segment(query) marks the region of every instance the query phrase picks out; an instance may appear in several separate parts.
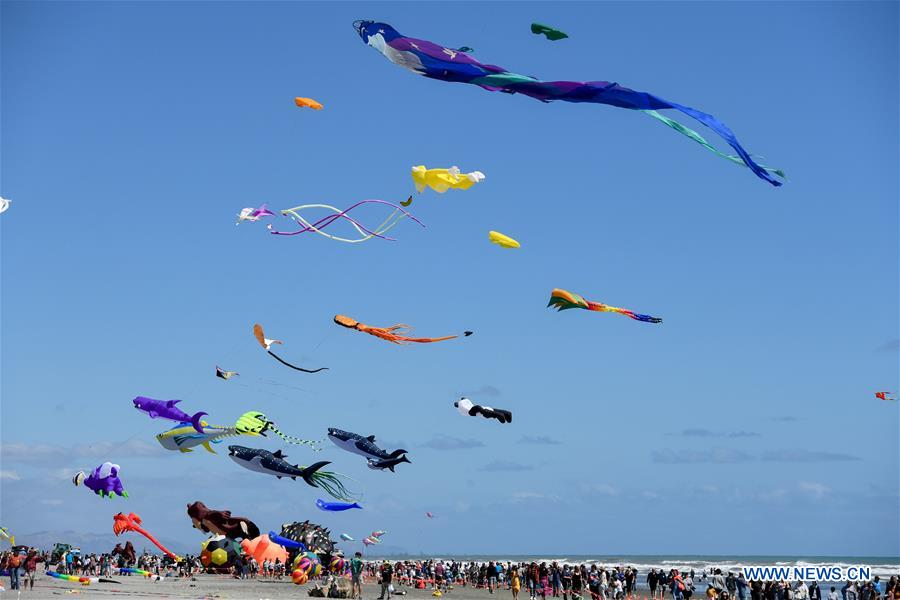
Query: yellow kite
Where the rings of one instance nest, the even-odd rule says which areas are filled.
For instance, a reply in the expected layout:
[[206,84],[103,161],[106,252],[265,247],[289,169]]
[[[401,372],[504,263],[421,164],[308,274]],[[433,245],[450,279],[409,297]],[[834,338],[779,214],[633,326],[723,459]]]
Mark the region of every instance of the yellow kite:
[[475,171],[468,173],[461,173],[458,167],[452,167],[448,169],[428,169],[423,165],[412,167],[412,175],[417,191],[421,193],[428,187],[442,194],[450,188],[464,190],[485,179],[485,175],[479,171]]
[[520,243],[516,240],[501,233],[496,231],[489,231],[489,241],[504,248],[520,248]]

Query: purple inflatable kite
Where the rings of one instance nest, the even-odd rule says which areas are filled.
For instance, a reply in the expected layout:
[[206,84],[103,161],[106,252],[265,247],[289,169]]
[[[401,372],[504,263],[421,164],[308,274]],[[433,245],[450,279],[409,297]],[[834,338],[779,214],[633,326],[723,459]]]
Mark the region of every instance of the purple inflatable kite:
[[74,476],[72,482],[77,486],[82,484],[102,497],[111,498],[113,494],[127,498],[129,494],[124,489],[121,481],[118,476],[120,466],[109,462],[105,462],[96,468],[87,477],[82,470]]
[[133,399],[134,408],[145,413],[152,418],[163,418],[179,422],[190,423],[198,433],[204,433],[201,418],[209,413],[201,412],[196,413],[192,416],[179,409],[176,405],[182,400],[158,400],[146,397],[139,396]]

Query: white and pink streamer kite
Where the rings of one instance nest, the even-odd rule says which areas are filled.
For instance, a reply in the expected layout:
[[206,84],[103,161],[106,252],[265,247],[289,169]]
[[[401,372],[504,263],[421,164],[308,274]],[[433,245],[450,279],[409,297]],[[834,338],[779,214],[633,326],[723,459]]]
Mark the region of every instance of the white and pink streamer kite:
[[[424,228],[423,223],[403,208],[395,204],[381,200],[363,200],[343,210],[330,205],[322,204],[308,204],[282,210],[282,215],[290,217],[302,227],[298,230],[291,232],[276,231],[271,225],[266,226],[273,235],[291,236],[309,232],[313,232],[333,240],[348,243],[357,243],[367,241],[375,237],[394,242],[397,239],[384,235],[404,218],[408,217]],[[347,214],[352,210],[365,204],[379,204],[391,206],[394,210],[386,220],[372,231]],[[322,230],[339,219],[343,219],[349,222],[351,226],[357,230],[361,237],[354,239],[339,237],[328,233]],[[301,215],[299,211],[318,208],[335,212],[313,223],[307,220]]]

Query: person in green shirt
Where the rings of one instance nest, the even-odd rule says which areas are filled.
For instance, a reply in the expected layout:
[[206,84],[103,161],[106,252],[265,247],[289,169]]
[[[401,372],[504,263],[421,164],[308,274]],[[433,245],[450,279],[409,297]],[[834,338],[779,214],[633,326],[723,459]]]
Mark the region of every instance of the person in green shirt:
[[354,557],[350,562],[351,579],[352,581],[351,596],[360,600],[362,599],[361,578],[363,567],[363,563],[361,559],[361,552],[356,552]]

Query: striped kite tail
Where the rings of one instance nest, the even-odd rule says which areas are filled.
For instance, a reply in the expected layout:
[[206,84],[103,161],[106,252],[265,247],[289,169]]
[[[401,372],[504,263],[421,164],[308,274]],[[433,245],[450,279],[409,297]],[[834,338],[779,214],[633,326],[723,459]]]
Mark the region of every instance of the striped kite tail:
[[273,432],[287,443],[295,445],[305,445],[310,447],[313,452],[320,452],[323,450],[322,446],[323,440],[308,440],[299,438],[285,434],[272,425],[270,423],[268,430]]
[[612,312],[624,315],[634,320],[657,324],[662,323],[662,319],[657,317],[636,313],[630,310],[601,304],[599,303],[590,303],[603,308],[590,308],[594,310],[606,312]]

